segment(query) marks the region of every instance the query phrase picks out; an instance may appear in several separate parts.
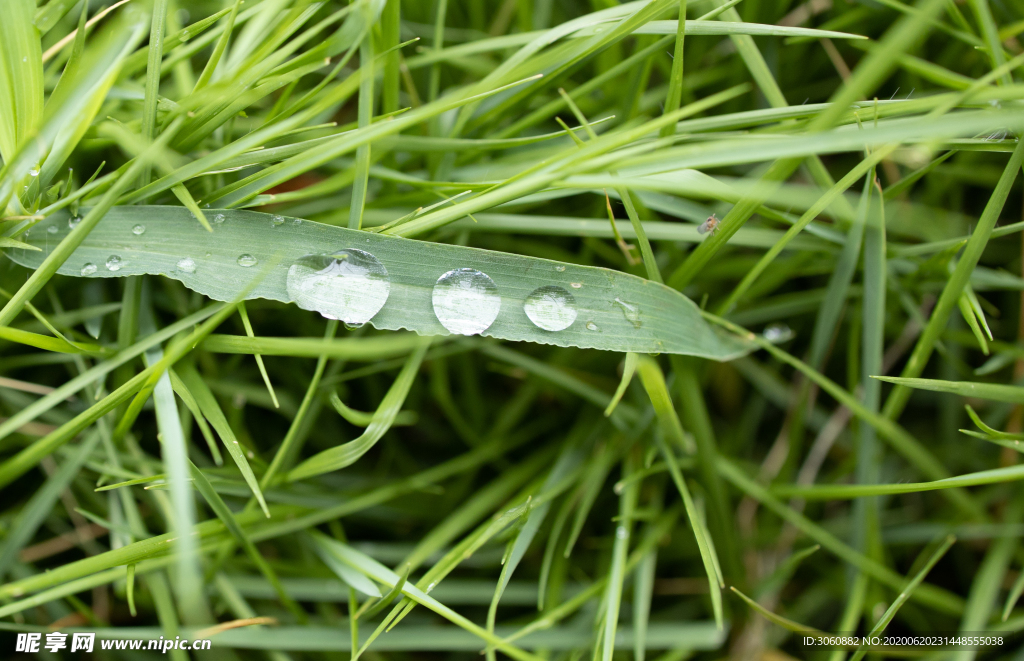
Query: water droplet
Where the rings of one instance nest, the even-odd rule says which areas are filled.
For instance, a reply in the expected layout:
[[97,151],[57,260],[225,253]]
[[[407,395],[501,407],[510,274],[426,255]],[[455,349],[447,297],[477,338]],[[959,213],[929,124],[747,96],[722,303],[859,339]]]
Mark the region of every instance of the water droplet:
[[194,273],[196,269],[196,265],[193,259],[189,257],[186,257],[179,259],[176,265],[177,270],[182,271],[188,273]]
[[791,328],[784,324],[772,324],[765,328],[763,335],[764,339],[770,342],[777,343],[784,342],[792,338],[794,334]]
[[82,267],[80,272],[82,276],[88,276],[96,273],[97,269],[96,265],[92,263],[85,263]]
[[619,306],[627,320],[636,328],[641,328],[640,310],[638,305],[629,303],[619,298],[615,298],[613,304]]
[[560,272],[564,272],[566,267],[562,265],[560,265],[555,267],[556,271]]
[[29,175],[33,177],[37,177],[40,173],[40,170],[38,166],[33,166],[29,171]]
[[599,330],[597,325],[592,321],[587,321],[586,326],[587,330],[593,331],[597,331]]
[[224,214],[215,214],[211,220],[212,224],[222,224],[226,219]]
[[434,286],[432,294],[432,302],[435,315],[443,326],[452,333],[463,335],[473,335],[481,333],[491,325],[497,316],[501,305],[501,298],[494,282],[488,275],[469,267],[450,271],[442,275]]
[[191,37],[191,33],[187,30],[182,30],[180,33],[180,40],[184,42],[184,41],[188,41]]
[[279,215],[275,215],[271,217],[270,224],[275,227],[285,224],[285,218]]
[[205,257],[210,258],[212,255],[212,253],[210,252],[206,252],[205,255]]
[[106,268],[110,271],[115,272],[120,270],[125,265],[121,257],[117,255],[111,255],[106,262]]
[[436,582],[431,582],[428,586],[426,592],[428,592],[428,593],[433,590],[436,586]]
[[582,288],[583,284],[579,282],[573,282],[572,284],[571,282],[571,287],[575,289],[579,289]]
[[82,218],[78,216],[74,216],[69,218],[68,223],[69,229],[73,229],[81,222]]
[[387,301],[390,291],[390,281],[388,273],[383,264],[372,254],[356,249],[343,249],[333,253],[305,256],[293,263],[288,271],[286,285],[290,297],[301,309],[317,311],[326,318],[340,320],[350,325],[362,325],[377,314]]
[[292,224],[298,226],[296,225],[301,225],[302,221],[302,220],[298,218],[294,218],[292,221]]
[[533,291],[527,298],[524,304],[524,311],[533,323],[544,330],[553,331],[560,331],[570,327],[577,317],[577,311],[574,297],[562,287],[551,285],[541,287]]
[[246,267],[251,267],[257,264],[259,260],[250,254],[246,253],[239,256],[236,261],[239,266]]
[[354,323],[344,322],[343,325],[346,330],[353,331],[358,329],[366,325],[362,323]]
[[142,235],[146,230],[145,226],[140,224],[136,224],[131,230],[134,235]]
[[59,230],[59,228],[55,225],[51,225],[47,227],[47,233],[52,234],[56,234]]
[[617,526],[615,535],[617,539],[625,539],[627,536],[627,532],[625,526]]

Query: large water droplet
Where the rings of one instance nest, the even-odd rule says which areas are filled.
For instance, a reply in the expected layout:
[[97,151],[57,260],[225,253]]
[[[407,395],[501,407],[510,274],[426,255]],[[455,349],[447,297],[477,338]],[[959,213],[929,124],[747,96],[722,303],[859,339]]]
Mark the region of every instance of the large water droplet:
[[59,228],[55,225],[51,225],[47,227],[47,233],[52,234],[56,234],[59,230]]
[[794,333],[790,327],[784,324],[771,324],[763,331],[763,337],[768,341],[774,343],[779,343],[787,341],[793,337]]
[[144,234],[146,230],[145,226],[140,224],[136,224],[131,230],[134,235],[140,235]]
[[211,220],[212,224],[222,224],[226,219],[225,214],[215,214]]
[[97,272],[97,268],[95,264],[91,263],[85,263],[82,267],[80,272],[82,276],[88,276],[93,274]]
[[189,257],[186,257],[179,259],[176,265],[177,270],[182,271],[188,273],[194,273],[196,269],[196,265],[193,259]]
[[278,215],[272,216],[270,221],[272,226],[275,227],[285,224],[285,217]]
[[257,258],[247,253],[239,256],[236,261],[239,266],[246,267],[250,267],[255,266],[258,262]]
[[82,218],[78,216],[74,216],[69,218],[68,223],[69,229],[73,229],[81,222]]
[[371,254],[357,249],[343,249],[333,253],[305,256],[296,261],[288,270],[286,285],[290,298],[302,309],[317,311],[326,318],[340,320],[349,325],[362,325],[371,319],[384,305],[390,293],[390,280],[387,270],[379,260]]
[[572,325],[577,316],[576,304],[573,296],[562,287],[551,285],[541,287],[533,291],[527,298],[524,304],[524,311],[533,323],[544,330],[553,331],[561,331]]
[[124,265],[124,263],[121,257],[117,255],[111,255],[106,262],[106,268],[110,271],[115,272],[120,270]]
[[627,321],[628,321],[636,328],[640,328],[641,326],[640,310],[638,305],[629,303],[619,298],[615,298],[613,304],[619,307],[622,311]]
[[481,333],[491,325],[497,316],[501,305],[501,298],[494,282],[488,275],[469,267],[450,271],[442,275],[434,286],[432,294],[433,309],[437,318],[446,329],[455,334],[466,335],[473,335]]

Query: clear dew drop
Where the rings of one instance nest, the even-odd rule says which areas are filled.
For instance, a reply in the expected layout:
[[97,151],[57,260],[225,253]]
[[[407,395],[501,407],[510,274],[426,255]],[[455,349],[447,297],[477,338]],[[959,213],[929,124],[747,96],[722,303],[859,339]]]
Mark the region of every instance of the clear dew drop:
[[432,299],[433,309],[438,320],[450,332],[461,335],[475,335],[483,332],[494,322],[500,310],[501,300],[496,285],[490,277],[475,269],[463,268],[446,272],[439,278],[432,291]]
[[239,256],[236,261],[239,266],[246,267],[250,267],[255,266],[258,262],[257,258],[250,254],[246,253]]
[[34,166],[36,167],[32,167],[29,171],[29,175],[33,177],[38,177],[40,173],[40,170],[38,166]]
[[82,276],[89,276],[97,272],[97,266],[92,263],[85,263],[82,267],[80,272]]
[[384,265],[372,254],[356,249],[343,249],[332,253],[303,256],[289,267],[286,283],[288,293],[292,301],[302,309],[316,311],[326,318],[341,320],[349,327],[361,326],[375,316],[385,304],[390,293],[390,278]]
[[131,230],[133,234],[137,236],[144,234],[146,230],[145,226],[140,224],[136,224]]
[[73,229],[81,222],[82,218],[78,216],[74,216],[69,218],[68,223],[69,229]]
[[358,329],[366,325],[362,323],[354,323],[344,322],[343,325],[346,330],[353,331]]
[[191,37],[191,33],[187,30],[182,30],[179,35],[180,39],[180,40],[184,42],[189,40]]
[[615,298],[613,304],[619,307],[622,311],[625,318],[636,328],[640,328],[642,324],[640,316],[639,305],[629,303],[619,298]]
[[187,273],[194,273],[196,269],[196,265],[193,259],[189,257],[185,257],[178,260],[176,266],[177,270]]
[[599,329],[597,325],[592,321],[587,321],[586,326],[587,330],[594,331],[598,331]]
[[551,285],[547,285],[534,290],[526,299],[524,306],[525,313],[534,324],[540,328],[549,331],[561,331],[572,325],[578,315],[574,297],[562,287]]
[[226,219],[225,214],[215,214],[211,220],[212,224],[222,224]]
[[108,270],[114,272],[121,270],[124,265],[124,263],[121,257],[117,255],[111,255],[107,260],[105,264]]
[[794,333],[790,327],[784,324],[771,324],[763,331],[763,337],[768,341],[774,343],[778,343],[787,341],[793,337]]
[[285,222],[285,217],[278,215],[273,215],[270,220],[271,226],[276,227],[283,225]]
[[566,267],[562,265],[558,265],[560,266],[556,266],[555,269],[558,272],[564,272],[566,269]]
[[55,225],[51,225],[47,227],[47,233],[52,234],[56,234],[59,230],[59,228]]
[[301,225],[302,221],[302,220],[298,218],[294,218],[292,221],[292,225]]

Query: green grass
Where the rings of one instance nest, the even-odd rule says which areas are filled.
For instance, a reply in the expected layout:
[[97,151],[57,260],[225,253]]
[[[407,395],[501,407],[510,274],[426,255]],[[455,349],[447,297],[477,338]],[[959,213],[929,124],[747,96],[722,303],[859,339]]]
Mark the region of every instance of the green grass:
[[[476,0],[311,2],[303,0],[97,2],[8,0],[0,29],[0,411],[0,647],[9,655],[18,632],[95,631],[100,639],[212,638],[216,659],[466,658],[572,661],[877,657],[874,651],[803,645],[804,635],[997,633],[1009,641],[983,658],[1012,658],[1024,626],[1024,490],[1024,267],[1021,220],[1024,111],[1024,8],[1001,0],[901,2]],[[306,255],[330,255],[339,270],[367,268],[365,278],[317,300],[295,264]],[[441,274],[476,269],[479,293],[435,288]],[[468,337],[450,332],[454,322],[478,324]]]

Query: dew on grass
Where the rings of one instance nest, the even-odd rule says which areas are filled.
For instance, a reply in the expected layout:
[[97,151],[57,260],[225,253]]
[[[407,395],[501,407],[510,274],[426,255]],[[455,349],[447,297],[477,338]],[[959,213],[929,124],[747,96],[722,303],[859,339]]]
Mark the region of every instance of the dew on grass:
[[592,321],[587,321],[586,326],[587,330],[594,331],[598,331],[599,329],[597,325]]
[[433,309],[437,318],[446,329],[455,334],[464,335],[475,335],[483,332],[494,322],[500,309],[501,299],[494,281],[487,275],[475,269],[469,268],[462,268],[446,272],[437,281],[432,292]]
[[285,222],[285,218],[280,215],[275,215],[271,217],[270,223],[272,227],[277,227],[283,225]]
[[536,288],[527,298],[524,304],[524,311],[532,322],[538,327],[548,331],[561,331],[572,325],[577,316],[577,311],[574,297],[562,287],[551,285]]
[[96,265],[92,263],[85,263],[82,267],[80,272],[82,276],[89,276],[96,273],[98,269]]
[[764,329],[763,336],[767,341],[774,343],[784,342],[792,338],[794,334],[791,328],[784,324],[772,324]]
[[372,254],[356,249],[343,249],[330,253],[305,256],[293,263],[288,270],[286,285],[289,296],[300,308],[319,312],[324,318],[342,320],[348,327],[358,327],[370,320],[384,305],[390,293],[390,278],[384,265]]
[[69,218],[68,225],[70,229],[74,229],[81,222],[82,218],[78,216],[74,216]]
[[257,258],[250,254],[246,253],[239,256],[236,261],[239,266],[246,267],[250,267],[255,266],[258,262]]
[[624,317],[636,328],[640,328],[642,324],[640,314],[639,306],[622,300],[621,298],[615,298],[613,304],[619,307],[623,313]]
[[212,224],[222,224],[226,219],[225,214],[215,214],[211,220]]
[[59,230],[57,226],[55,225],[51,225],[47,227],[47,233],[52,234],[56,234]]
[[145,226],[140,224],[136,224],[131,230],[134,235],[140,235],[144,234],[146,230]]
[[117,255],[111,255],[107,260],[105,264],[108,270],[114,272],[121,270],[125,264],[121,257]]
[[189,257],[184,257],[179,259],[176,265],[177,270],[182,271],[188,273],[194,273],[196,269],[196,265],[193,259]]

